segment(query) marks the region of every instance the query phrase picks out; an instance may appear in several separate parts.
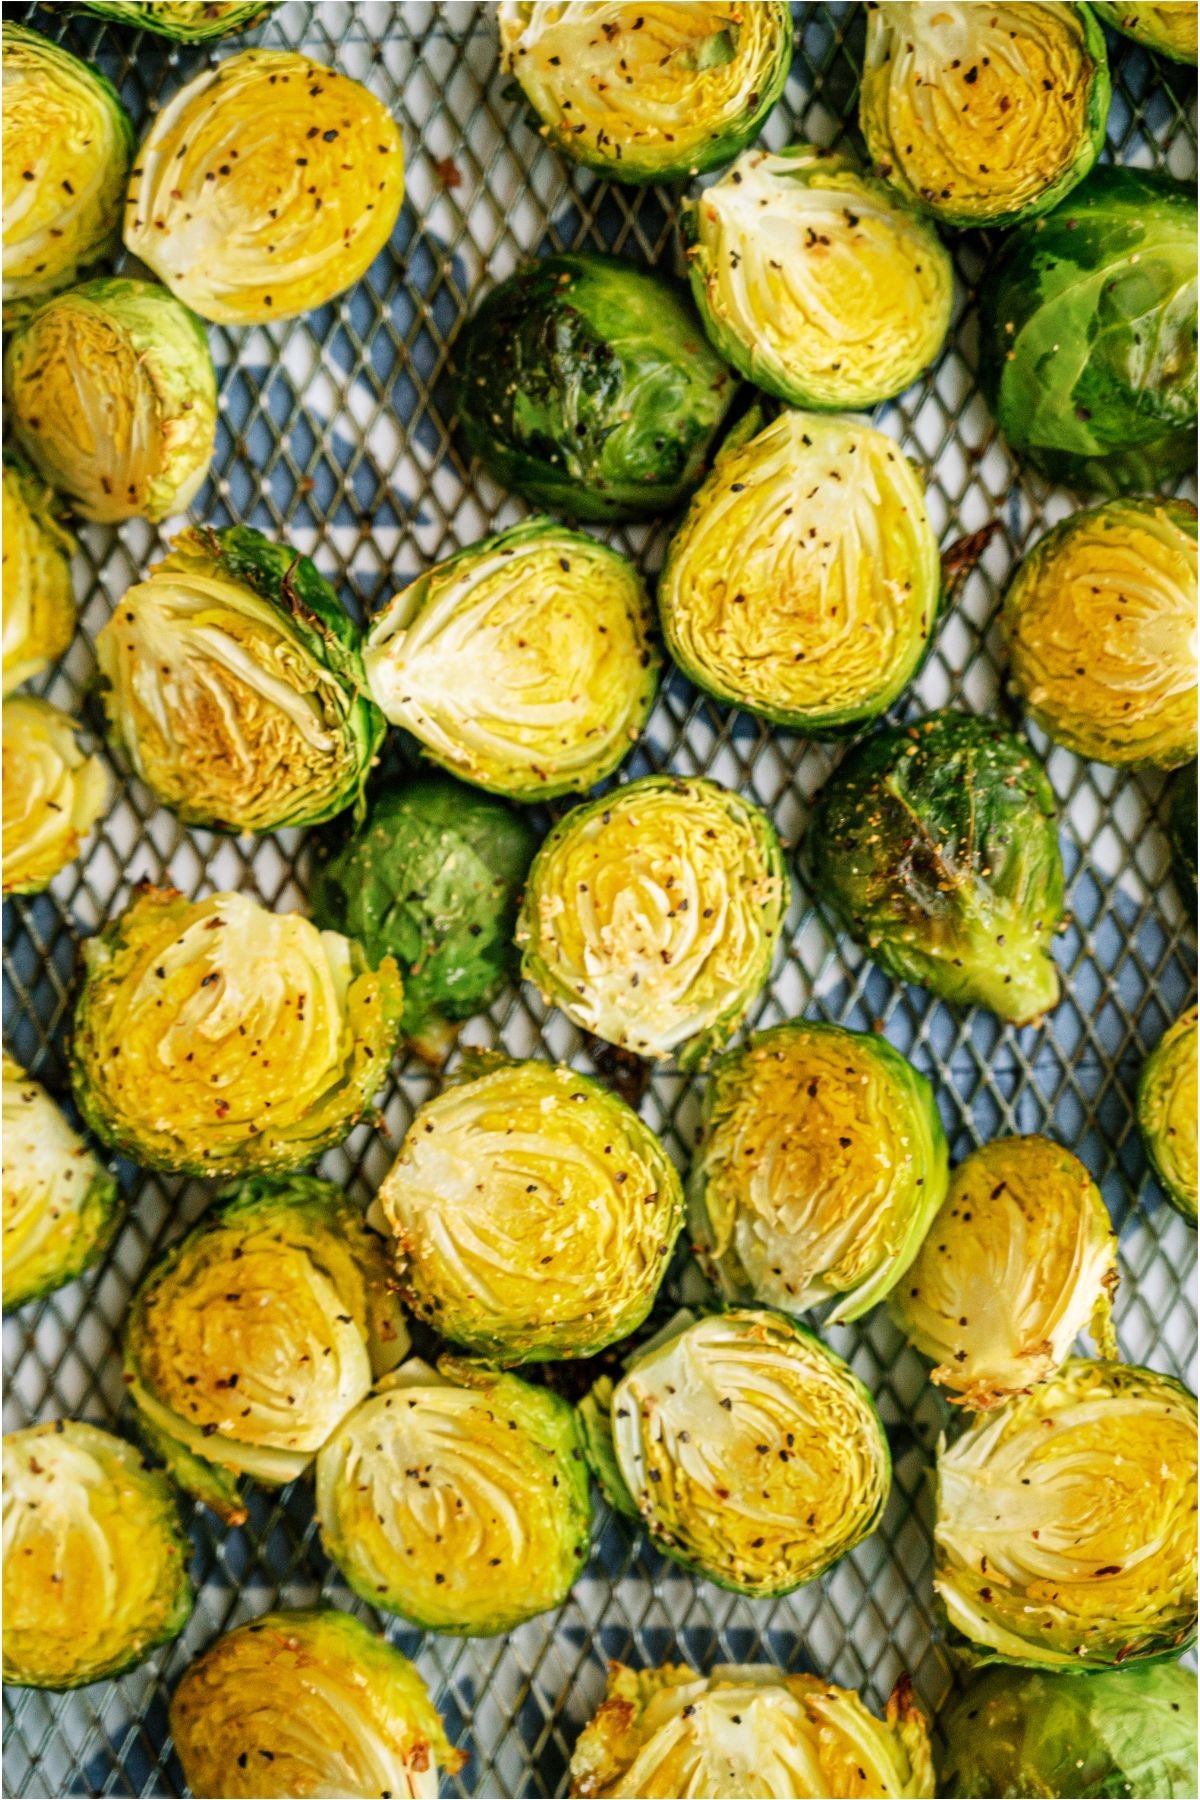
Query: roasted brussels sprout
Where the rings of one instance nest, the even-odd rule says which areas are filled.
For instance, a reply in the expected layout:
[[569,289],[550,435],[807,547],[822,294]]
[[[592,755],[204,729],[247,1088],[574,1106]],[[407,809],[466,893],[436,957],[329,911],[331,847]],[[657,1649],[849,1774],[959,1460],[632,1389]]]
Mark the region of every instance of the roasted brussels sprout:
[[1086,1329],[1103,1356],[1118,1355],[1110,1308],[1117,1280],[1117,1242],[1104,1201],[1083,1164],[1073,1154],[1041,1136],[1001,1138],[976,1149],[955,1171],[945,1201],[904,1281],[893,1289],[888,1304],[896,1323],[921,1352],[937,1363],[930,1380],[949,1390],[949,1397],[978,1412],[990,1409],[1048,1376],[1067,1358],[1079,1333]]
[[76,723],[52,704],[26,695],[5,700],[2,721],[3,769],[3,893],[34,893],[43,890],[79,853],[84,840],[108,807],[112,787],[104,763],[81,748]]
[[102,74],[38,32],[6,20],[2,33],[4,168],[3,223],[3,304],[6,329],[44,297],[76,282],[87,267],[107,256],[119,243],[122,200],[134,147],[133,125],[113,87]]
[[1093,0],[1093,10],[1106,23],[1119,32],[1174,61],[1196,64],[1198,52],[1198,10],[1195,0],[1172,0],[1166,4],[1151,4],[1141,0]]
[[870,153],[880,170],[905,196],[947,225],[1000,227],[1047,212],[1089,172],[1104,142],[1110,87],[1104,36],[1086,4],[1024,3],[985,6],[962,0],[936,6],[892,0],[869,8],[859,119]]
[[533,502],[584,520],[626,519],[671,510],[699,481],[707,453],[736,390],[733,377],[708,344],[681,284],[613,256],[579,253],[544,258],[500,283],[485,297],[457,340],[457,411],[468,448],[498,482]]
[[1175,774],[1170,786],[1168,824],[1174,868],[1181,888],[1194,907],[1197,895],[1197,764],[1195,759]]
[[451,1747],[419,1672],[400,1652],[351,1615],[322,1608],[269,1613],[220,1637],[187,1668],[170,1703],[170,1728],[189,1788],[195,1795],[226,1795],[258,1800],[271,1796],[339,1795],[344,1800],[378,1800],[379,1794],[434,1800],[439,1791],[439,1769],[453,1775],[467,1759]]
[[657,183],[699,174],[727,162],[757,135],[784,90],[792,56],[792,22],[786,0],[758,0],[752,5],[683,0],[650,0],[649,4],[623,4],[618,0],[502,0],[498,12],[503,68],[515,76],[538,122],[541,136],[571,160],[628,184]]
[[157,797],[188,823],[246,832],[315,824],[361,801],[362,789],[387,726],[365,693],[359,633],[332,589],[308,559],[244,526],[218,530],[205,527],[184,532],[145,580],[128,589],[96,640],[109,736]]
[[1190,1222],[1196,1223],[1198,1204],[1198,1014],[1194,1006],[1168,1029],[1143,1064],[1137,1091],[1137,1120],[1149,1161],[1172,1205]]
[[360,945],[294,914],[275,915],[244,894],[220,893],[192,902],[171,888],[141,887],[124,912],[84,945],[84,979],[75,1014],[71,1065],[76,1099],[86,1121],[104,1141],[147,1168],[208,1176],[287,1171],[313,1162],[324,1149],[341,1141],[364,1114],[383,1079],[399,1032],[403,1003],[401,979],[390,957],[372,972]]
[[641,1520],[657,1549],[716,1584],[755,1598],[785,1594],[816,1578],[877,1527],[890,1489],[891,1465],[886,1435],[870,1395],[845,1362],[801,1326],[777,1313],[737,1309],[683,1323],[633,1358],[616,1386],[603,1376],[582,1406],[589,1458],[611,1505]]
[[71,575],[71,561],[76,542],[60,521],[60,508],[51,489],[19,458],[5,451],[3,458],[3,695],[8,695],[63,654],[73,637],[76,614]]
[[123,239],[129,251],[152,269],[177,297],[207,321],[236,325],[284,319],[322,306],[361,279],[391,236],[404,195],[403,147],[399,130],[387,108],[360,83],[293,50],[242,50],[199,73],[162,106],[137,154],[126,203]]
[[858,421],[785,411],[762,430],[732,431],[669,546],[657,594],[669,652],[693,681],[720,700],[760,713],[776,723],[809,733],[836,733],[884,711],[909,683],[927,652],[939,604],[941,574],[937,542],[925,510],[922,480],[891,438]]
[[1057,1004],[1061,985],[1049,946],[1063,909],[1063,868],[1057,839],[1055,799],[1048,779],[1027,744],[994,722],[948,710],[904,726],[878,731],[850,752],[821,791],[811,816],[808,838],[816,892],[825,896],[839,922],[888,975],[926,987],[947,1001],[982,1005],[1017,1025],[1034,1020]]
[[458,552],[409,584],[380,612],[369,631],[364,657],[371,694],[390,722],[413,733],[431,760],[478,786],[526,802],[588,789],[612,773],[637,739],[655,697],[659,661],[650,644],[651,606],[640,575],[627,559],[593,539],[544,518],[533,518]]
[[188,1571],[190,1543],[182,1530],[170,1486],[160,1473],[149,1468],[132,1445],[89,1423],[56,1420],[13,1432],[3,1438],[3,1679],[8,1684],[57,1690],[74,1688],[129,1670],[182,1631],[192,1611],[193,1593]]
[[881,1723],[855,1693],[812,1675],[788,1674],[767,1665],[719,1665],[706,1677],[682,1664],[639,1672],[610,1661],[606,1699],[578,1739],[571,1760],[571,1794],[591,1800],[660,1800],[679,1795],[719,1795],[735,1800],[770,1794],[780,1800],[812,1800],[839,1793],[888,1796],[890,1800],[923,1800],[935,1792],[928,1726],[906,1676],[897,1683]]
[[581,1029],[646,1057],[675,1057],[682,1069],[697,1066],[733,1033],[767,979],[788,903],[788,882],[775,829],[760,808],[708,779],[650,775],[570,811],[547,838],[532,864],[517,932],[524,974]]
[[1197,213],[1194,187],[1144,170],[1103,166],[1049,218],[1015,234],[1003,259],[982,287],[979,382],[1011,450],[1052,480],[1107,495],[1152,488],[1193,464],[1197,411]]
[[683,221],[692,291],[710,340],[725,359],[760,388],[796,405],[821,409],[864,408],[904,391],[939,354],[949,326],[954,287],[953,263],[934,230],[882,181],[859,170],[852,158],[802,143],[780,151],[748,150],[722,178],[685,205]]
[[5,360],[5,379],[16,442],[36,468],[83,518],[106,523],[139,516],[155,522],[185,509],[202,486],[214,450],[217,385],[205,335],[197,320],[162,287],[142,280],[110,278],[89,283],[46,301],[12,336]]
[[403,1616],[422,1629],[485,1636],[507,1633],[527,1619],[563,1604],[588,1555],[591,1515],[587,1470],[574,1408],[549,1390],[464,1360],[443,1356],[436,1370],[414,1359],[391,1376],[337,1428],[316,1459],[317,1513],[324,1548],[354,1590],[371,1605]]
[[252,28],[265,20],[273,9],[275,0],[75,0],[92,14],[179,41],[191,43],[206,42]]
[[1005,595],[1002,614],[1013,683],[1033,719],[1054,739],[1081,755],[1109,764],[1175,767],[1197,755],[1197,525],[1195,508],[1181,500],[1115,499],[1064,520],[1044,536],[1020,566]]
[[705,1094],[702,1133],[688,1181],[689,1226],[697,1253],[725,1300],[755,1302],[798,1314],[833,1297],[835,1321],[853,1320],[867,1311],[897,1282],[914,1257],[947,1189],[948,1151],[931,1087],[909,1062],[880,1037],[818,1022],[794,1022],[768,1029],[717,1061]]
[[938,1458],[934,1583],[952,1627],[967,1640],[969,1659],[1088,1671],[1175,1656],[1195,1639],[1197,1612],[1197,1547],[1196,1400],[1180,1383],[1148,1369],[1074,1359],[1030,1392],[981,1417]]

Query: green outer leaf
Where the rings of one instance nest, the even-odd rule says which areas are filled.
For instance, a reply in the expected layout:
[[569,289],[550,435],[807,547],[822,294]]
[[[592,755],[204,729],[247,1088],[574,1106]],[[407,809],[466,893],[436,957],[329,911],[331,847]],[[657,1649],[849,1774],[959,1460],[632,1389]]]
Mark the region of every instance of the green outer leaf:
[[1194,760],[1175,774],[1170,784],[1168,827],[1176,876],[1185,898],[1189,900],[1194,915],[1197,895],[1197,764]]
[[608,1505],[631,1520],[638,1521],[640,1517],[636,1503],[622,1475],[616,1455],[612,1431],[612,1403],[615,1385],[612,1377],[602,1376],[578,1404],[577,1411],[587,1461]]
[[[268,18],[279,0],[242,0],[217,19],[205,17],[211,10],[204,0],[140,0],[75,0],[75,4],[96,16],[183,43],[207,42],[254,28]],[[181,16],[186,12],[193,14],[194,19],[186,20]]]
[[[1175,62],[1196,65],[1196,10],[1194,5],[1176,4],[1170,8],[1170,15],[1179,15],[1183,29],[1178,42],[1173,38],[1164,18],[1156,19],[1154,14],[1167,15],[1168,7],[1121,4],[1119,0],[1091,0],[1092,11],[1114,30]],[[1190,22],[1190,50],[1182,41],[1189,36],[1187,28]]]

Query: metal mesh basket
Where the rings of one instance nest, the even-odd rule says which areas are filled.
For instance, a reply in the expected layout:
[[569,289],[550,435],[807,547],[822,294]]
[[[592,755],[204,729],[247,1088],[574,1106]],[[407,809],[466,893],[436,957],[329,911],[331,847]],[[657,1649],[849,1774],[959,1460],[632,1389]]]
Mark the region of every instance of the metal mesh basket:
[[[531,254],[588,244],[651,263],[674,263],[676,190],[626,191],[562,166],[505,96],[488,5],[289,0],[252,41],[296,47],[367,82],[397,114],[405,136],[409,197],[391,245],[360,285],[332,305],[286,325],[209,333],[221,380],[221,416],[214,470],[192,516],[250,523],[311,553],[353,607],[372,609],[432,559],[520,516],[521,506],[466,468],[451,430],[447,353],[475,292]],[[1160,776],[1118,774],[1052,749],[1047,764],[1062,806],[1070,917],[1057,949],[1066,995],[1045,1027],[1015,1031],[890,983],[833,934],[800,878],[780,968],[752,1023],[805,1014],[881,1031],[935,1081],[954,1157],[995,1134],[1046,1130],[1077,1151],[1099,1180],[1121,1234],[1121,1354],[1190,1379],[1195,1332],[1194,1237],[1149,1181],[1131,1114],[1140,1059],[1194,994],[1194,940],[1168,871]],[[953,1679],[931,1612],[930,1510],[924,1471],[947,1410],[881,1310],[862,1324],[828,1333],[877,1397],[894,1451],[895,1487],[881,1529],[820,1582],[784,1600],[750,1602],[693,1579],[646,1547],[623,1521],[601,1512],[591,1560],[567,1605],[499,1640],[440,1639],[379,1620],[422,1670],[470,1763],[449,1791],[494,1797],[562,1793],[571,1742],[602,1696],[604,1660],[757,1660],[817,1669],[880,1704],[904,1667],[933,1707]],[[231,1531],[189,1507],[200,1599],[186,1636],[132,1675],[65,1696],[10,1689],[5,1700],[7,1793],[177,1795],[184,1790],[167,1731],[166,1700],[185,1662],[218,1633],[272,1605],[326,1600],[361,1612],[317,1547],[309,1488],[301,1482],[280,1494],[256,1493],[247,1526]],[[299,832],[239,840],[185,829],[128,781],[87,855],[45,894],[4,908],[6,1040],[30,1071],[65,1096],[64,1040],[80,940],[122,907],[134,879],[168,879],[188,893],[241,887],[275,908],[303,905],[307,862]],[[944,544],[995,520],[999,528],[949,616],[906,710],[956,701],[979,712],[1002,706],[993,616],[998,592],[1018,556],[1072,502],[1017,474],[975,387],[973,303],[982,243],[968,234],[953,239],[962,285],[954,330],[939,365],[880,419],[928,471],[930,512]],[[4,1324],[8,1429],[61,1414],[116,1421],[123,1403],[117,1334],[129,1295],[151,1257],[207,1204],[202,1186],[124,1169],[130,1217],[103,1266]],[[627,772],[704,771],[760,800],[792,841],[837,753],[715,707],[673,674]],[[864,25],[858,6],[797,5],[795,66],[765,142],[852,137]],[[1114,38],[1110,157],[1195,174],[1194,76]],[[209,54],[47,6],[18,9],[115,80],[139,125]],[[138,523],[84,530],[76,573],[83,625],[65,662],[44,684],[52,699],[78,712],[93,666],[92,635],[169,534]],[[579,1036],[524,988],[467,1028],[469,1040],[588,1064]],[[697,1118],[697,1084],[656,1071],[642,1112],[685,1161]],[[386,1134],[362,1127],[322,1168],[364,1198],[373,1193],[393,1154]],[[414,1061],[392,1070],[385,1109],[393,1143],[435,1081]],[[654,568],[666,535],[658,525],[609,535]]]

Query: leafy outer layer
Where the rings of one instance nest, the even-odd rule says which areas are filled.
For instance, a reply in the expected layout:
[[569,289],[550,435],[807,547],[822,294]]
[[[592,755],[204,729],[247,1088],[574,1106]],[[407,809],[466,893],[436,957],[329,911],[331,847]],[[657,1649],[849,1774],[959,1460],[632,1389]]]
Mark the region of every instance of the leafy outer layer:
[[1092,10],[1110,27],[1177,62],[1196,63],[1198,51],[1198,9],[1193,0],[1163,4],[1148,3],[1144,0],[1093,0]]
[[80,744],[78,725],[57,707],[41,699],[22,695],[6,700],[3,709],[3,839],[2,876],[4,893],[37,893],[46,888],[56,875],[79,855],[82,844],[110,804],[112,786],[107,769],[99,757],[87,754]]
[[71,573],[75,541],[60,521],[60,509],[52,490],[17,456],[5,449],[3,456],[3,692],[5,697],[64,653],[74,633],[76,614]]
[[255,27],[269,17],[277,0],[79,0],[79,4],[95,15],[185,43],[207,42]]
[[1198,1177],[1197,1119],[1198,1107],[1198,1051],[1197,1008],[1190,1008],[1168,1029],[1143,1064],[1137,1091],[1137,1121],[1149,1159],[1171,1203],[1189,1222],[1196,1223],[1200,1181]]

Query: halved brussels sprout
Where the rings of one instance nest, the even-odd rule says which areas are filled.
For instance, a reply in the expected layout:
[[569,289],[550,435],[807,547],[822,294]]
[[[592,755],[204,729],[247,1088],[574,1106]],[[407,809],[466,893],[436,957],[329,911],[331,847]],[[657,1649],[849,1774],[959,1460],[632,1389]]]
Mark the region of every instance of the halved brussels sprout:
[[571,160],[628,184],[658,183],[700,174],[729,160],[757,135],[784,90],[793,52],[790,7],[782,0],[757,0],[751,5],[671,0],[626,5],[618,0],[502,0],[498,13],[503,68],[515,76],[539,123],[540,134]]
[[946,1199],[904,1281],[890,1295],[889,1306],[896,1323],[918,1350],[938,1364],[929,1377],[955,1400],[976,1411],[988,1410],[1050,1375],[1067,1358],[1078,1335],[1086,1329],[1102,1355],[1116,1357],[1118,1348],[1111,1320],[1112,1297],[1117,1283],[1117,1245],[1107,1208],[1087,1170],[1076,1157],[1045,1137],[1036,1136],[1000,1138],[977,1149],[955,1170]]
[[341,1141],[365,1113],[384,1079],[399,1030],[403,1001],[401,978],[389,957],[373,972],[358,944],[333,932],[320,932],[299,914],[275,915],[244,894],[219,893],[194,902],[170,888],[141,887],[123,913],[84,944],[84,980],[75,1011],[71,1071],[77,1102],[87,1123],[106,1142],[146,1168],[207,1176],[287,1171],[313,1162],[323,1150]]
[[135,1447],[106,1431],[85,1422],[57,1420],[7,1434],[3,1440],[3,1678],[7,1684],[56,1690],[75,1688],[120,1673],[141,1663],[157,1646],[178,1637],[190,1615],[194,1598],[188,1567],[191,1546],[181,1526],[170,1486],[159,1472],[148,1467]]
[[878,1527],[891,1485],[891,1463],[886,1434],[870,1395],[845,1362],[801,1326],[775,1312],[736,1309],[681,1324],[632,1358],[619,1382],[602,1377],[581,1409],[590,1460],[611,1505],[642,1521],[654,1545],[674,1560],[721,1586],[755,1598],[785,1594],[817,1577]]
[[1197,894],[1197,764],[1194,760],[1175,774],[1170,786],[1168,824],[1174,868],[1185,897],[1190,898],[1194,910]]
[[574,253],[543,258],[503,281],[488,294],[464,328],[457,345],[456,395],[458,416],[469,449],[497,481],[533,502],[581,519],[618,520],[659,513],[675,507],[699,481],[709,449],[736,390],[735,379],[708,344],[682,285],[612,255]]
[[276,0],[77,0],[88,12],[178,41],[190,43],[206,42],[249,29],[263,22],[273,10]]
[[880,1722],[857,1694],[813,1675],[788,1674],[767,1665],[717,1665],[707,1677],[682,1664],[640,1671],[610,1661],[606,1699],[577,1740],[570,1763],[571,1795],[593,1800],[662,1800],[681,1795],[720,1795],[729,1800],[771,1795],[778,1800],[812,1800],[836,1794],[885,1795],[890,1800],[928,1800],[935,1792],[928,1726],[906,1676],[898,1681]]
[[1179,1382],[1148,1369],[1074,1359],[1030,1392],[981,1417],[938,1458],[934,1583],[952,1627],[967,1640],[969,1660],[1089,1670],[1178,1656],[1196,1637],[1197,1549],[1196,1400]]
[[884,971],[898,980],[913,982],[954,1003],[984,1006],[1016,1025],[1034,1021],[1058,1003],[1061,982],[1049,946],[1062,913],[1064,876],[1056,829],[1056,803],[1048,779],[1027,743],[992,721],[945,710],[903,726],[877,731],[849,753],[822,790],[811,814],[808,837],[816,893],[824,895],[840,924]]
[[204,527],[183,532],[144,580],[127,590],[95,641],[109,735],[156,797],[188,823],[244,832],[314,824],[356,804],[387,726],[365,693],[359,631],[313,563],[245,526],[221,530]]
[[124,241],[129,251],[152,269],[174,294],[207,321],[236,325],[288,318],[324,305],[363,277],[391,236],[404,196],[403,146],[399,130],[389,110],[362,84],[293,50],[242,50],[199,73],[160,108],[137,154],[126,202]]
[[1053,481],[1110,494],[1150,489],[1193,466],[1197,416],[1197,216],[1195,186],[1142,170],[1106,166],[1096,169],[1081,189],[1045,220],[1015,233],[1003,259],[981,288],[980,383],[1010,449]]
[[1080,755],[1113,765],[1174,767],[1195,757],[1197,744],[1197,525],[1195,508],[1182,500],[1116,499],[1062,521],[1043,537],[1020,565],[1004,597],[1003,620],[1013,683],[1034,721],[1056,740]]
[[675,1057],[681,1069],[699,1065],[735,1031],[768,977],[790,894],[775,827],[758,807],[708,779],[650,775],[570,811],[547,837],[531,867],[515,941],[523,950],[522,972],[581,1029],[649,1058]]
[[754,414],[730,434],[670,544],[657,590],[667,648],[689,677],[713,696],[797,730],[818,734],[839,732],[883,712],[910,682],[928,650],[940,600],[941,574],[937,541],[926,512],[922,479],[892,439],[862,422],[785,411],[760,431]]
[[689,1225],[697,1255],[726,1300],[761,1303],[796,1314],[835,1298],[834,1319],[839,1323],[860,1317],[888,1292],[909,1266],[947,1190],[949,1158],[933,1092],[925,1078],[882,1038],[819,1022],[793,1022],[761,1032],[717,1061],[705,1092],[702,1133],[688,1181]]
[[5,360],[5,380],[16,442],[39,472],[83,518],[106,523],[139,516],[155,522],[186,509],[203,484],[213,454],[216,419],[216,378],[202,326],[163,286],[135,279],[111,278],[89,283],[47,301],[12,335]]
[[324,1547],[353,1590],[374,1607],[400,1614],[421,1629],[479,1636],[497,1635],[564,1602],[589,1553],[591,1514],[587,1469],[574,1408],[550,1391],[469,1361],[443,1356],[435,1369],[415,1359],[388,1377],[334,1432],[316,1459],[317,1514]]
[[651,607],[642,579],[630,561],[597,541],[543,517],[528,519],[435,565],[401,591],[376,615],[363,656],[371,695],[391,723],[413,733],[431,760],[478,786],[526,802],[587,790],[612,773],[632,748],[651,709],[657,684],[658,658],[651,646]]
[[109,255],[119,244],[122,199],[134,148],[134,127],[115,90],[102,74],[38,32],[6,20],[2,33],[4,168],[3,199],[3,304],[6,329],[44,297],[77,281],[88,266]]
[[1200,1182],[1198,1175],[1198,1013],[1194,1006],[1170,1027],[1143,1063],[1137,1090],[1137,1120],[1148,1158],[1171,1204],[1190,1222],[1196,1223]]
[[451,1746],[419,1672],[400,1652],[356,1618],[329,1608],[271,1612],[220,1637],[187,1668],[171,1701],[169,1723],[188,1787],[194,1794],[244,1797],[339,1795],[344,1800],[377,1800],[381,1794],[412,1800],[437,1800],[440,1770],[452,1776],[467,1759]]
[[798,406],[837,410],[866,408],[905,390],[938,355],[949,327],[954,288],[953,262],[934,230],[883,181],[861,172],[850,157],[804,143],[776,152],[748,150],[721,179],[684,205],[683,222],[692,291],[710,339],[728,362],[764,390]]
[[3,893],[36,893],[46,888],[56,875],[79,855],[82,844],[109,806],[112,782],[99,756],[86,754],[80,745],[77,724],[51,703],[26,695],[5,700],[2,718],[3,772]]
[[890,0],[869,8],[859,119],[871,155],[882,173],[909,199],[946,224],[959,227],[1008,225],[1046,213],[1087,174],[1102,147],[1111,93],[1104,35],[1085,4],[1023,3],[984,6],[969,0],[949,0],[939,5]]
[[75,540],[61,523],[60,508],[52,491],[24,462],[6,449],[3,455],[3,692],[6,696],[62,655],[74,634],[76,612],[71,574]]
[[478,1078],[450,1087],[419,1109],[377,1197],[397,1242],[401,1291],[413,1311],[446,1337],[503,1365],[589,1356],[638,1327],[651,1309],[682,1222],[682,1191],[678,1175],[658,1140],[629,1106],[595,1082],[564,1067],[530,1061],[501,1064]]
[[1198,8],[1194,0],[1173,0],[1167,4],[1152,4],[1141,0],[1093,0],[1093,9],[1103,21],[1122,34],[1178,62],[1196,63],[1198,54]]

